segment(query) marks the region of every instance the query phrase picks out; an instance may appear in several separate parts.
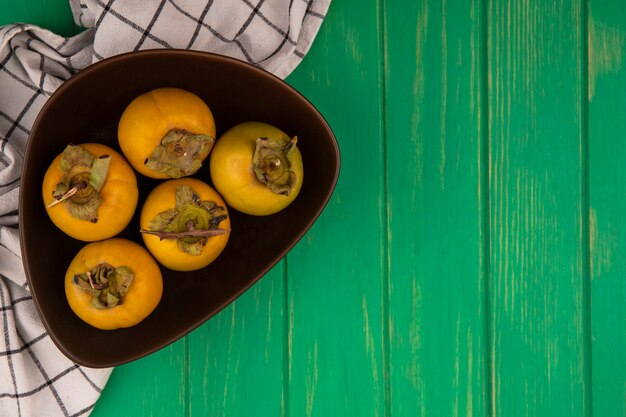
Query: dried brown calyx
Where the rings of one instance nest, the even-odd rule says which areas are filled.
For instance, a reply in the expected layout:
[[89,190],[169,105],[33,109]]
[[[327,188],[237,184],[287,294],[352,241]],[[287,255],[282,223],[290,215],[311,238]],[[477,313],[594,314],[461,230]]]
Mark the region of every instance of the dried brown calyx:
[[73,283],[84,291],[92,295],[92,305],[98,309],[105,309],[112,308],[122,303],[123,298],[127,293],[131,285],[135,275],[131,269],[125,266],[114,267],[106,263],[103,263],[96,266],[89,271],[81,273],[75,274],[73,278]]
[[192,255],[200,255],[210,237],[228,233],[230,230],[219,228],[219,224],[227,218],[227,210],[213,201],[202,200],[189,185],[182,185],[177,188],[175,208],[166,210],[156,215],[148,224],[147,228],[139,231],[144,234],[150,234],[158,236],[160,240],[167,239],[176,239],[179,249]]
[[105,182],[108,173],[111,155],[103,155],[96,157],[80,146],[70,144],[64,149],[60,163],[60,168],[65,175],[56,186],[52,193],[53,200],[48,207],[63,203],[73,218],[89,221],[93,223],[97,222],[97,211],[103,200],[99,194]]
[[163,138],[160,143],[153,151],[151,155],[145,162],[146,166],[155,171],[166,175],[171,178],[179,178],[194,174],[202,165],[201,155],[206,153],[213,146],[214,138],[208,135],[195,134],[179,129],[171,129]]
[[297,137],[293,137],[289,142],[281,141],[268,138],[257,138],[252,161],[253,165],[253,169],[257,180],[264,184],[275,193],[289,196],[296,182],[296,174],[291,168],[293,157],[293,153],[297,143]]

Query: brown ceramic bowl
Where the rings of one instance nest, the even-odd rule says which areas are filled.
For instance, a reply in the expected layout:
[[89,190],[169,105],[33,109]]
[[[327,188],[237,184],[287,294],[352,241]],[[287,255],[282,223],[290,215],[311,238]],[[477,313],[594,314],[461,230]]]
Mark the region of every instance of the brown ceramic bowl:
[[[335,186],[339,171],[339,151],[332,131],[318,111],[297,91],[267,72],[233,59],[207,53],[177,50],[151,50],[117,56],[98,63],[79,73],[61,86],[43,107],[33,127],[26,153],[22,177],[20,201],[20,233],[24,266],[33,297],[46,328],[55,343],[73,361],[89,367],[109,367],[135,360],[172,343],[203,323],[229,304],[256,282],[290,250],[313,224],[325,206]],[[98,330],[84,323],[70,310],[64,292],[64,274],[73,257],[85,243],[68,237],[53,225],[46,213],[41,195],[42,178],[51,161],[69,143],[100,142],[119,150],[116,133],[118,121],[123,111],[133,98],[157,87],[177,87],[191,91],[203,98],[213,111],[219,135],[240,122],[255,120],[274,124],[290,135],[298,135],[305,171],[304,183],[299,195],[291,205],[277,214],[265,217],[248,216],[231,209],[232,233],[227,247],[214,263],[196,272],[176,272],[163,268],[164,294],[160,304],[150,316],[134,327],[111,331]],[[119,236],[141,243],[138,216],[145,196],[160,182],[138,175],[140,197],[137,211],[131,223]],[[195,177],[211,184],[207,160]]]

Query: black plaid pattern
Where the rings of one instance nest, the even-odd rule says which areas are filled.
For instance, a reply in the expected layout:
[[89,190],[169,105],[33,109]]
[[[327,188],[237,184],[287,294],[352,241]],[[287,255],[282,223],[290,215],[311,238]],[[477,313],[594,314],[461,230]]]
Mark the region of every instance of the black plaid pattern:
[[0,416],[85,416],[90,413],[108,378],[111,369],[95,370],[78,366],[62,355],[54,345],[41,324],[29,292],[20,257],[17,204],[23,158],[30,129],[43,104],[62,82],[92,63],[123,52],[152,48],[181,48],[203,50],[235,57],[284,77],[296,67],[310,47],[331,0],[145,0],[70,0],[74,20],[79,24],[91,28],[71,38],[57,36],[32,25],[18,24],[0,27]]
[[[144,12],[133,18],[119,11],[125,9],[132,0],[95,0],[97,7],[95,19],[96,34],[94,44],[94,59],[99,60],[123,51],[150,48],[177,48],[206,50],[240,59],[268,70],[283,78],[294,69],[307,52],[327,10],[330,0],[213,0],[202,2],[187,0],[153,0],[140,4]],[[101,30],[105,25],[111,30]]]

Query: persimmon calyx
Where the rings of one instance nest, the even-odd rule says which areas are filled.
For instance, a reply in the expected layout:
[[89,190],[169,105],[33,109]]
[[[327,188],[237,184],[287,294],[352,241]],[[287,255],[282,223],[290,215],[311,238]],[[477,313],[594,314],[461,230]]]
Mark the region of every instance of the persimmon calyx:
[[258,181],[266,185],[272,191],[277,194],[290,195],[296,182],[296,174],[291,168],[293,157],[293,152],[297,144],[297,137],[293,137],[287,144],[283,141],[260,137],[256,141],[255,149],[252,160],[254,173]]
[[122,303],[122,299],[127,293],[131,285],[135,275],[131,269],[126,266],[114,267],[106,263],[102,263],[97,265],[89,271],[81,273],[75,274],[73,278],[73,283],[86,292],[92,295],[92,305],[98,309],[105,309],[112,308]]
[[144,234],[150,234],[158,236],[160,240],[167,239],[175,239],[180,250],[191,255],[200,255],[209,238],[231,232],[229,230],[219,228],[219,224],[228,217],[225,207],[219,205],[214,201],[202,200],[189,185],[182,185],[176,188],[175,208],[166,210],[156,215],[148,224],[146,228],[139,231]]
[[103,200],[99,194],[106,180],[111,159],[111,155],[102,155],[97,158],[80,146],[69,144],[63,152],[59,167],[65,175],[56,186],[52,193],[53,201],[47,205],[49,207],[63,202],[72,217],[81,220],[89,221],[93,223],[97,223],[97,211]]
[[206,150],[212,147],[215,139],[211,135],[193,134],[181,129],[171,129],[163,138],[160,143],[153,151],[150,157],[145,161],[145,165],[152,170],[166,175],[171,178],[180,178],[194,174],[202,165],[201,155],[206,153]]

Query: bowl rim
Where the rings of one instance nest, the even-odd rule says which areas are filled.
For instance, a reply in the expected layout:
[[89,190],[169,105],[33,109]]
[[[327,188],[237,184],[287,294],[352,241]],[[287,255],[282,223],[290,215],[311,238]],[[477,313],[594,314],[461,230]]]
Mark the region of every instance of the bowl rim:
[[[28,286],[38,314],[46,331],[56,346],[64,355],[77,364],[93,368],[106,368],[120,365],[140,359],[164,348],[184,337],[208,321],[232,303],[261,279],[296,246],[317,220],[327,205],[335,189],[339,176],[341,165],[340,149],[335,135],[327,121],[318,109],[301,93],[282,79],[264,69],[232,57],[210,52],[171,48],[173,49],[149,49],[124,53],[113,56],[92,64],[73,75],[56,89],[46,101],[37,115],[28,137],[21,174],[21,183],[25,183],[24,178],[28,178],[27,163],[33,150],[33,142],[31,138],[38,130],[43,114],[69,89],[92,73],[128,60],[144,57],[164,57],[189,56],[221,62],[238,67],[280,84],[297,97],[320,119],[324,128],[328,133],[333,152],[336,158],[336,165],[331,184],[322,202],[306,225],[294,237],[292,243],[280,252],[272,263],[260,271],[250,280],[231,295],[209,315],[193,322],[162,342],[156,344],[145,350],[122,359],[108,362],[90,360],[76,356],[53,332],[47,317],[42,312],[41,300],[33,290],[32,279],[27,254],[25,249],[24,216],[18,216],[19,238],[21,255]],[[18,206],[18,213],[24,212],[24,188],[20,186]]]

